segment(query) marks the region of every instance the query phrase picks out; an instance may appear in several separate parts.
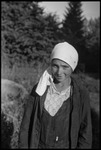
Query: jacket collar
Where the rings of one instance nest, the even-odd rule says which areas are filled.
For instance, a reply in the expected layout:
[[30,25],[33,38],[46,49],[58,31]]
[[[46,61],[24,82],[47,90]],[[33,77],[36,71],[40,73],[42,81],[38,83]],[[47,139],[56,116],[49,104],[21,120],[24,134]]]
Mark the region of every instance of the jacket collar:
[[[78,101],[77,101],[79,93],[79,90],[75,79],[72,77],[71,80],[71,91],[72,103],[73,107],[74,105],[78,105]],[[47,88],[44,94],[41,96],[38,95],[40,99],[39,101],[40,105],[40,110],[42,115],[42,111],[43,109],[44,103],[46,96],[49,86],[47,86]]]

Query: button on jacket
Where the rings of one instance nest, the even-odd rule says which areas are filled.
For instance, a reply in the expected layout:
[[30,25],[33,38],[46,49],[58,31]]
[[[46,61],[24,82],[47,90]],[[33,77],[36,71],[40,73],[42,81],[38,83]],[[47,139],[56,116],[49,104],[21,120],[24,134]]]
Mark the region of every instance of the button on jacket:
[[[92,144],[92,131],[91,118],[90,105],[90,101],[88,93],[84,87],[82,87],[80,82],[73,78],[71,78],[72,94],[71,102],[70,107],[72,108],[70,108],[69,125],[70,126],[69,130],[69,148],[74,149],[74,148],[85,149],[91,148]],[[45,97],[46,99],[47,89],[43,96],[39,96],[36,92],[35,94],[36,85],[35,85],[32,90],[31,94],[30,94],[26,104],[24,113],[22,121],[20,128],[19,137],[19,148],[38,148],[40,136],[41,128],[41,124],[42,114],[44,105]]]
[[41,130],[39,146],[41,148],[69,148],[69,122],[70,106],[70,98],[69,98],[65,101],[64,101],[63,105],[61,107],[55,115],[56,116],[51,116],[45,109],[44,107],[43,109],[41,125]]

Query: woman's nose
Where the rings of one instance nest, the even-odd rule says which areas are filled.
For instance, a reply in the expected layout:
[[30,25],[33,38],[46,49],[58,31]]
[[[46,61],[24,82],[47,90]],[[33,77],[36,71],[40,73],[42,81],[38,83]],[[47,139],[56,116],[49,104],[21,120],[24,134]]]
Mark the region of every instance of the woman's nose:
[[58,68],[57,73],[60,75],[62,72],[62,68]]

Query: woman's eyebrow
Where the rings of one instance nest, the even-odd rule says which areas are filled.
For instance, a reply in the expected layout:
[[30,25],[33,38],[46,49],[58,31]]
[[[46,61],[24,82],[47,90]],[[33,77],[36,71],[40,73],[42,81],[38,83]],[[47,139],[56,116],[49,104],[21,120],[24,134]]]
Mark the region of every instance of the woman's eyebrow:
[[[61,65],[59,66],[65,67],[69,67],[69,65]],[[58,66],[60,65],[56,63],[52,63],[52,65],[54,65]]]
[[69,67],[69,65],[60,65],[63,67]]

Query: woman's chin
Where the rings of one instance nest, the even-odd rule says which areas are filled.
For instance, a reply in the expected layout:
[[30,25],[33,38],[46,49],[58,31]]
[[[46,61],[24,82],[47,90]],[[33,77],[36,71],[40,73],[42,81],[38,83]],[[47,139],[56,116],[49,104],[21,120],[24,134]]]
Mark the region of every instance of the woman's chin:
[[53,80],[57,83],[59,83],[64,81],[64,79],[60,77],[57,77]]

